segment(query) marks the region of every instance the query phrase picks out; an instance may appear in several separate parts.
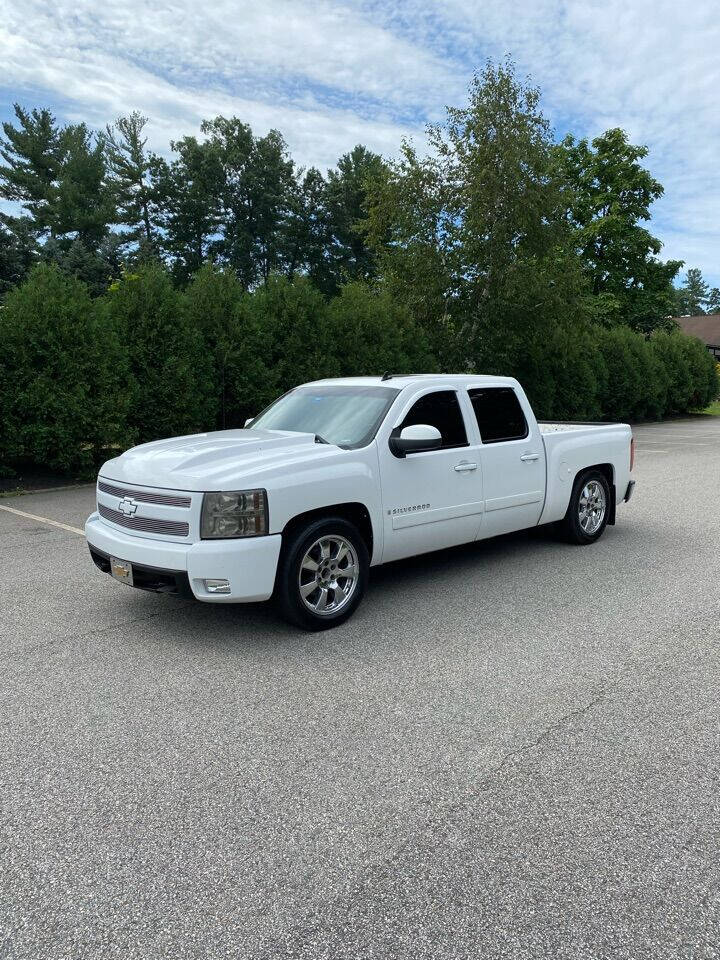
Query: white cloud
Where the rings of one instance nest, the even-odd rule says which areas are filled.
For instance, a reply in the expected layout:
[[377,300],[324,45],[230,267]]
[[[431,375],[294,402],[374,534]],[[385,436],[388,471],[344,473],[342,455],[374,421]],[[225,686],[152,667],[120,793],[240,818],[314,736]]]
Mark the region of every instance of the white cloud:
[[284,133],[298,162],[327,166],[358,141],[392,155],[404,133],[421,137],[424,120],[438,118],[444,104],[461,102],[470,73],[488,57],[509,56],[542,87],[544,104],[557,128],[591,136],[614,124],[625,127],[633,140],[649,144],[648,164],[667,189],[652,226],[667,243],[666,255],[688,260],[720,283],[720,111],[718,107],[720,30],[716,0],[632,0],[443,0],[399,0],[391,5],[384,0],[215,0],[202,5],[192,0],[148,4],[139,0],[55,0],[0,0],[0,81],[8,95],[30,103],[52,103],[63,117],[82,118],[99,125],[135,108],[151,116],[153,146],[162,149],[170,138],[197,131],[199,119],[219,113],[239,115],[261,132],[274,125]]
[[25,91],[50,90],[68,103],[63,112],[68,121],[84,120],[94,126],[101,127],[133,109],[138,109],[152,119],[148,129],[152,148],[166,152],[170,140],[197,131],[201,120],[218,114],[239,116],[260,133],[274,126],[281,130],[291,144],[295,158],[302,164],[332,165],[341,153],[362,141],[387,154],[395,150],[400,136],[411,131],[391,122],[361,118],[351,110],[269,103],[231,95],[220,89],[199,90],[177,86],[145,69],[126,62],[119,57],[90,52],[81,63],[75,52],[66,51],[41,64],[35,63],[24,43],[18,43],[11,63],[18,86]]
[[220,113],[235,113],[261,130],[277,127],[285,134],[300,162],[328,166],[360,140],[385,153],[396,151],[401,136],[422,131],[422,123],[407,119],[436,87],[449,85],[446,65],[429,53],[417,50],[408,42],[366,22],[338,4],[302,4],[276,0],[267,4],[221,2],[202,6],[191,2],[153,7],[147,4],[59,0],[51,9],[46,3],[25,0],[22,4],[0,3],[4,28],[0,30],[0,55],[14,95],[24,99],[47,92],[67,105],[65,113],[103,124],[136,107],[151,116],[154,141],[165,147],[168,138],[195,131],[200,119]]
[[[623,126],[633,141],[649,145],[648,165],[665,188],[665,197],[655,206],[656,220],[652,227],[667,244],[664,256],[687,260],[720,283],[720,110],[718,92],[720,88],[720,19],[716,0],[693,0],[679,5],[673,0],[574,0],[497,0],[479,5],[473,0],[446,0],[446,18],[465,25],[465,45],[498,56],[508,53],[515,59],[521,72],[528,71],[543,92],[543,101],[558,129],[570,120],[575,124],[573,132],[593,136],[610,126]],[[414,0],[418,17],[427,4]]]

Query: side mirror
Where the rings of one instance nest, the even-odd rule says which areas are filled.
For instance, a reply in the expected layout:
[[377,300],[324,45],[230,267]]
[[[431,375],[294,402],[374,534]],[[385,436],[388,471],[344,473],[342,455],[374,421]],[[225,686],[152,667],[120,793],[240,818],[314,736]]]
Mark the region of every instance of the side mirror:
[[442,437],[438,429],[433,426],[425,424],[419,424],[406,427],[396,435],[391,435],[389,443],[390,449],[395,457],[404,458],[407,454],[428,451],[440,448],[442,444]]
[[244,428],[246,428],[250,427],[254,420],[252,417],[247,419],[246,420],[244,424]]

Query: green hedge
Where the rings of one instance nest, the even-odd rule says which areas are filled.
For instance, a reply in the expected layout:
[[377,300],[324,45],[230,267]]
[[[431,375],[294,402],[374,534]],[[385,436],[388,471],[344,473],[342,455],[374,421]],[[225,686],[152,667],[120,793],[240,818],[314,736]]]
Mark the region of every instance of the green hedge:
[[587,325],[568,331],[559,331],[547,341],[536,360],[535,367],[542,368],[542,376],[534,376],[533,366],[526,361],[507,373],[518,376],[527,391],[539,417],[543,419],[593,419],[613,421],[657,420],[666,417],[703,410],[719,395],[720,385],[714,360],[701,341],[677,331],[670,333],[658,332],[647,338],[625,326],[609,328]]
[[105,329],[113,331],[125,349],[129,374],[125,388],[129,404],[126,422],[129,436],[137,442],[202,430],[213,420],[217,403],[213,365],[202,331],[189,322],[184,295],[174,288],[167,274],[159,267],[149,266],[136,273],[128,274],[113,284],[105,297],[98,301],[104,314]]
[[127,421],[129,407],[127,349],[107,319],[102,302],[92,301],[83,283],[63,275],[55,267],[37,266],[26,283],[8,293],[0,310],[0,467],[21,459],[62,470],[89,467],[101,454],[102,449],[128,440]]
[[[112,449],[165,436],[239,425],[298,382],[332,376],[444,370],[444,356],[464,356],[462,344],[450,339],[441,347],[386,290],[362,283],[349,283],[330,302],[306,281],[274,279],[253,293],[246,293],[232,274],[204,266],[184,291],[176,290],[161,267],[149,266],[119,278],[104,296],[93,301],[84,285],[48,265],[35,267],[25,284],[8,293],[0,310],[0,468],[24,460],[60,470],[86,469]],[[541,418],[631,420],[650,419],[702,409],[718,396],[718,378],[713,360],[701,342],[680,333],[657,333],[649,339],[625,327],[605,328],[579,322],[568,328],[559,325],[493,371],[484,360],[480,371],[514,374],[523,382]],[[464,363],[473,370],[471,356]]]

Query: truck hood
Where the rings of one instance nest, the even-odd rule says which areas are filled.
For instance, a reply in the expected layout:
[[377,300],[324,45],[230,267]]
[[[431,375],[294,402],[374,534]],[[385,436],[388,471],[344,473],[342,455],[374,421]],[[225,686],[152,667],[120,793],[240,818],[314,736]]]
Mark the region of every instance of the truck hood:
[[244,474],[252,473],[263,467],[270,467],[316,456],[323,451],[336,450],[334,446],[316,444],[314,434],[280,431],[237,429],[185,436],[151,442],[134,447],[103,465],[99,473],[104,478],[136,484],[176,490],[205,491],[236,489]]

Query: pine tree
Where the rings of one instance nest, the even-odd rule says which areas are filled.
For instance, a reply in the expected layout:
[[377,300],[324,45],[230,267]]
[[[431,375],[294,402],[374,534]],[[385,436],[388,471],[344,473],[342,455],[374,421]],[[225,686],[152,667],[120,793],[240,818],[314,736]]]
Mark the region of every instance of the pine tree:
[[174,277],[184,283],[207,261],[215,259],[223,213],[221,198],[224,175],[221,159],[215,146],[207,141],[201,143],[194,137],[185,137],[179,141],[171,142],[171,148],[177,156],[170,162],[154,154],[150,157],[150,172],[158,208],[157,220],[163,232],[162,247],[172,260]]
[[24,280],[36,258],[35,246],[30,227],[29,218],[15,218],[13,230],[6,228],[0,217],[0,298],[7,291]]
[[695,316],[705,314],[706,309],[713,310],[709,308],[712,292],[704,279],[701,270],[697,268],[689,268],[681,287],[676,290],[676,300],[678,315],[683,316]]
[[62,239],[68,247],[75,240],[79,240],[89,251],[96,251],[109,232],[110,225],[115,218],[114,199],[107,181],[104,138],[92,132],[84,123],[63,127],[59,136],[61,159],[56,186],[47,212],[51,236]]
[[122,234],[125,242],[140,243],[147,248],[153,249],[155,232],[152,212],[153,192],[150,177],[150,157],[146,150],[147,138],[142,135],[148,120],[136,110],[127,117],[119,117],[115,124],[107,126],[105,135],[107,160],[117,211],[116,222],[129,228]]
[[[0,197],[20,203],[24,209],[23,217],[29,220],[28,226],[37,239],[65,240],[68,246],[74,240],[79,240],[90,250],[96,249],[103,240],[114,217],[113,197],[107,189],[104,140],[90,131],[84,123],[58,128],[55,119],[48,110],[27,111],[15,104],[15,115],[19,124],[3,123],[4,139],[0,139],[0,155],[6,164],[0,166]],[[18,218],[6,215],[3,219],[9,229],[15,230]]]
[[266,283],[272,273],[287,273],[289,262],[297,262],[289,228],[298,188],[294,164],[282,135],[275,129],[263,137],[255,137],[248,125],[235,118],[217,117],[202,124],[202,132],[208,135],[208,147],[214,151],[222,166],[222,186],[219,198],[223,212],[220,238],[216,246],[217,255],[222,262],[234,269],[244,286],[249,289],[260,283]]
[[319,289],[326,291],[328,231],[326,204],[326,182],[320,171],[312,167],[306,171],[300,170],[296,173],[297,189],[290,198],[288,216],[285,226],[285,274],[290,279],[305,272]]
[[[0,197],[21,203],[25,209],[30,231],[37,237],[44,233],[50,226],[50,212],[54,205],[62,161],[61,137],[54,117],[47,109],[27,111],[16,103],[14,109],[17,126],[8,121],[2,123],[4,138],[0,138],[0,157],[4,162],[0,167]],[[17,218],[5,216],[3,221],[12,230]]]
[[356,280],[367,280],[373,278],[377,272],[375,252],[368,246],[365,225],[368,214],[368,197],[373,188],[386,174],[386,165],[382,158],[361,145],[357,145],[353,150],[340,158],[335,169],[328,171],[326,194],[328,265],[329,276],[327,284],[331,292],[335,292],[341,283]]

